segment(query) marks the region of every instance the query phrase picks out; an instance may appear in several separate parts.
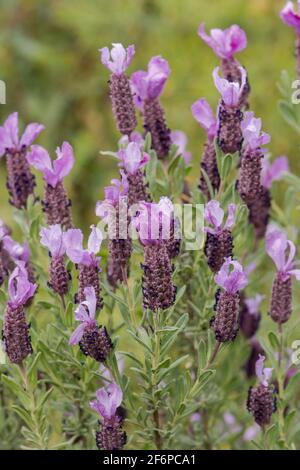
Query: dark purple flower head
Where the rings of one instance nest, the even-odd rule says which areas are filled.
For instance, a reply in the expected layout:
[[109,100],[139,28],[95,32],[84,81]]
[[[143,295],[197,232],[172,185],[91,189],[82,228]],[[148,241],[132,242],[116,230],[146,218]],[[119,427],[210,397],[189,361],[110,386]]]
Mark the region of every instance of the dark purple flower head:
[[280,16],[284,23],[296,29],[299,34],[300,32],[300,1],[298,0],[297,5],[298,3],[298,11],[295,11],[293,2],[292,1],[288,1],[285,6],[280,12]]
[[134,45],[130,45],[126,50],[123,45],[119,43],[113,43],[111,51],[106,47],[99,49],[101,57],[102,64],[106,66],[112,73],[116,75],[120,75],[124,73],[128,67],[134,54],[135,54],[135,49]]
[[224,30],[218,29],[212,29],[210,32],[210,36],[205,33],[205,27],[204,23],[201,23],[198,29],[198,34],[203,41],[212,48],[215,54],[221,59],[231,59],[233,55],[241,51],[246,48],[247,44],[247,38],[245,32],[237,25],[233,25],[228,28]]
[[140,209],[137,214],[133,219],[133,225],[136,229],[139,235],[140,240],[143,245],[151,245],[160,244],[162,241],[170,238],[171,228],[174,217],[174,208],[172,202],[166,197],[162,197],[158,203],[150,203],[142,202],[140,205]]
[[123,396],[121,388],[117,384],[113,382],[105,388],[99,389],[96,393],[96,399],[90,403],[91,408],[97,412],[102,418],[107,419],[113,418],[116,414],[117,410],[120,406],[122,402]]
[[176,145],[178,147],[177,154],[182,156],[184,160],[187,165],[191,162],[192,158],[192,156],[190,152],[186,150],[187,142],[187,137],[185,133],[180,130],[176,130],[171,132],[171,139],[172,143]]
[[283,175],[289,171],[289,164],[287,156],[282,156],[277,158],[271,163],[269,161],[267,157],[264,157],[262,164],[261,184],[262,184],[264,188],[269,189],[271,188],[273,181],[277,181],[281,179]]
[[79,343],[83,336],[86,327],[90,325],[96,325],[95,315],[96,311],[97,301],[94,288],[92,287],[86,287],[84,290],[86,300],[81,303],[78,307],[75,312],[75,320],[82,322],[76,329],[72,335],[70,339],[69,344],[73,346]]
[[232,82],[220,77],[219,74],[219,67],[216,67],[213,72],[213,77],[215,85],[221,95],[222,99],[227,106],[232,107],[238,107],[243,91],[244,87],[246,83],[246,72],[243,67],[239,67],[241,75],[241,83],[236,82]]
[[[3,247],[14,261],[23,261],[26,263],[28,263],[30,256],[30,252],[28,243],[26,241],[23,245],[19,243],[12,239],[12,237],[8,235],[6,235],[3,239]],[[1,233],[1,227],[0,229],[0,235]],[[0,241],[1,239],[1,234],[0,236]]]
[[280,273],[283,279],[287,279],[292,276],[293,276],[300,281],[300,269],[294,269],[294,261],[296,250],[294,243],[288,239],[285,233],[276,229],[272,229],[268,231],[266,238],[266,250],[269,256],[271,257],[275,264],[278,272]]
[[160,56],[155,56],[149,62],[147,71],[138,71],[132,74],[131,79],[132,90],[135,95],[135,101],[137,106],[141,107],[143,102],[146,100],[152,100],[158,98],[161,94],[163,90],[165,84],[170,74],[170,68],[168,62]]
[[100,258],[96,256],[100,249],[103,238],[101,230],[93,225],[91,228],[91,233],[88,240],[88,244],[87,249],[83,249],[83,232],[79,229],[70,229],[63,234],[63,239],[67,256],[68,256],[73,263],[80,264],[87,266],[98,264]]
[[265,358],[264,356],[260,354],[255,366],[256,374],[260,384],[264,385],[266,387],[268,386],[271,378],[273,369],[271,368],[264,368],[264,364]]
[[234,294],[241,290],[245,288],[248,282],[248,279],[241,265],[237,261],[233,261],[231,258],[227,258],[221,268],[219,272],[214,277],[216,283],[226,291],[227,293]]
[[25,305],[30,298],[33,297],[37,287],[37,285],[32,283],[28,280],[28,273],[24,262],[18,261],[16,267],[12,273],[9,279],[8,286],[8,293],[9,297],[8,304],[13,308]]
[[67,142],[63,142],[62,147],[56,149],[57,158],[52,162],[50,157],[47,151],[43,147],[36,145],[32,146],[31,152],[27,155],[27,159],[28,163],[38,170],[42,172],[44,176],[46,183],[53,187],[54,187],[68,175],[72,168],[74,164],[74,158],[72,146]]
[[[244,118],[241,124],[241,127],[245,143],[252,150],[259,148],[266,144],[270,142],[270,135],[264,132],[261,132],[262,122],[260,118],[255,118],[253,112],[246,111],[244,115]],[[264,152],[267,150],[261,150]]]
[[206,98],[202,98],[197,101],[191,106],[193,116],[195,119],[206,132],[209,139],[212,140],[214,139],[217,133],[217,121],[211,108],[209,104],[205,99]]
[[130,142],[127,147],[122,149],[118,151],[118,156],[121,160],[120,165],[125,170],[127,174],[135,174],[139,170],[143,168],[150,160],[150,156],[142,151],[139,144],[135,142]]
[[44,126],[40,124],[36,123],[32,123],[27,126],[21,138],[19,140],[18,119],[18,114],[19,113],[15,112],[8,116],[8,117],[0,129],[0,159],[7,151],[12,152],[21,151],[25,147],[29,147],[44,128]]
[[228,213],[227,220],[223,226],[224,214],[224,210],[220,207],[220,203],[215,200],[211,200],[205,205],[204,216],[205,220],[213,227],[205,227],[204,229],[207,233],[216,234],[220,233],[222,230],[226,230],[231,229],[234,224],[235,219],[235,215],[236,205],[232,203],[228,205]]
[[42,228],[40,232],[40,238],[41,236],[40,242],[44,247],[48,248],[49,252],[50,252],[52,257],[60,257],[64,255],[66,251],[63,238],[63,232],[61,226],[58,224],[52,225],[47,228]]

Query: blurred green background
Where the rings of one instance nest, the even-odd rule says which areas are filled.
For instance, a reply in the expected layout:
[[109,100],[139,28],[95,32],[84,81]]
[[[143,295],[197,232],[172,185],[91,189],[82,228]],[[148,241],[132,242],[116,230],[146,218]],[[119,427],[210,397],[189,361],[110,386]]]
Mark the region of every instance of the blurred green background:
[[[103,196],[103,188],[117,172],[115,161],[98,154],[100,150],[115,149],[119,136],[115,128],[110,107],[107,82],[110,73],[100,63],[98,49],[113,42],[136,45],[136,54],[129,69],[130,73],[139,68],[145,68],[152,55],[162,54],[170,63],[172,73],[162,98],[169,126],[173,129],[181,129],[187,132],[195,166],[190,178],[196,182],[199,175],[199,163],[204,135],[192,117],[190,110],[191,104],[203,95],[214,105],[218,104],[218,96],[210,74],[219,61],[197,35],[197,28],[200,22],[205,21],[207,28],[217,27],[224,28],[236,22],[248,33],[248,48],[237,57],[248,69],[252,88],[251,106],[257,115],[263,117],[264,129],[272,135],[270,149],[273,155],[288,154],[293,172],[300,169],[297,135],[283,121],[277,109],[278,94],[277,85],[282,68],[294,75],[294,31],[282,23],[278,14],[284,4],[283,0],[111,0],[1,0],[0,37],[0,78],[7,83],[7,105],[0,105],[1,123],[11,111],[19,111],[23,124],[33,121],[42,122],[47,127],[38,141],[53,154],[56,146],[68,139],[75,149],[76,165],[67,183],[73,202],[76,223],[83,228],[95,220],[94,211],[95,202]],[[10,208],[7,202],[4,161],[0,162],[0,214],[3,219],[10,221]]]

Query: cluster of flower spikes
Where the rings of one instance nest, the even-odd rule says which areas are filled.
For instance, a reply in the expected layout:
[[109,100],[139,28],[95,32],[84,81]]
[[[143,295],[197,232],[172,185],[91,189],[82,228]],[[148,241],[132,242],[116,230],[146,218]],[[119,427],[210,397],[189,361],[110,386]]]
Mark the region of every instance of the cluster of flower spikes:
[[0,158],[5,155],[7,171],[7,188],[10,195],[10,203],[15,207],[19,209],[26,208],[28,197],[34,194],[35,183],[35,179],[31,172],[26,158],[29,150],[34,140],[45,127],[37,123],[32,123],[27,126],[21,138],[19,140],[18,115],[16,112],[9,116],[0,128]]
[[16,266],[9,278],[8,285],[8,300],[3,319],[3,330],[2,335],[6,354],[11,362],[20,365],[27,356],[32,353],[32,347],[29,332],[29,326],[26,321],[25,314],[25,308],[28,304],[36,291],[37,285],[29,281],[27,270],[23,261],[16,261]]

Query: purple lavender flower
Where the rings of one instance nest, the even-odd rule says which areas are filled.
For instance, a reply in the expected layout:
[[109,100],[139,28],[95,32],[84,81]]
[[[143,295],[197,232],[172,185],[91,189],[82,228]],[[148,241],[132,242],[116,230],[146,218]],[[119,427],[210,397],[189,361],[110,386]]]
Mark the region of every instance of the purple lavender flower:
[[3,332],[2,334],[5,346],[6,353],[10,361],[17,364],[21,364],[24,359],[30,354],[32,353],[32,348],[29,333],[29,325],[26,323],[24,307],[33,296],[38,285],[31,283],[28,279],[28,274],[24,262],[19,261],[9,279],[8,286],[8,292],[9,298],[6,309],[4,313],[3,326]]
[[105,200],[97,203],[96,210],[96,215],[105,221],[108,227],[109,241],[109,253],[107,269],[107,277],[108,281],[115,290],[119,282],[126,282],[129,274],[129,262],[132,250],[132,242],[128,232],[129,219],[128,215],[127,196],[129,191],[128,178],[122,170],[121,172],[122,180],[111,180],[112,185],[105,188]]
[[195,119],[205,131],[207,135],[201,162],[201,168],[202,170],[200,179],[199,188],[209,200],[211,196],[204,174],[205,172],[209,180],[214,191],[218,191],[220,184],[220,178],[217,163],[215,147],[214,141],[217,134],[217,122],[213,112],[208,102],[203,98],[201,98],[192,105],[192,114]]
[[5,155],[7,170],[7,186],[10,196],[10,203],[19,209],[26,207],[28,197],[34,193],[35,179],[31,173],[28,164],[26,160],[26,156],[28,149],[36,138],[44,128],[44,126],[36,123],[32,123],[27,126],[21,138],[19,140],[18,119],[18,113],[16,112],[8,116],[0,130],[0,158]]
[[63,238],[63,233],[60,225],[56,224],[57,225],[52,225],[48,228],[42,228],[40,232],[41,239],[40,244],[48,248],[51,259],[49,271],[49,287],[50,287],[63,298],[68,293],[70,276],[66,269],[65,262],[65,253],[66,251]]
[[263,428],[267,425],[270,424],[272,415],[276,410],[276,401],[274,395],[274,390],[269,384],[271,377],[273,369],[269,368],[264,368],[264,364],[265,358],[263,355],[260,355],[256,363],[256,374],[259,382],[258,386],[254,388],[250,387],[248,395],[247,406],[248,410],[252,415],[256,423]]
[[[26,240],[23,245],[15,241],[10,235],[6,235],[3,239],[2,244],[3,242],[3,247],[7,254],[9,258],[9,260],[15,263],[18,261],[23,261],[27,270],[30,282],[35,283],[35,276],[33,267],[30,261],[30,252],[28,244]],[[10,264],[7,265],[10,266]]]
[[227,258],[219,271],[215,276],[215,282],[224,290],[218,292],[216,299],[216,315],[211,321],[211,325],[215,333],[216,340],[219,342],[225,342],[234,340],[238,331],[238,324],[240,300],[239,291],[243,289],[247,284],[248,280],[246,275],[241,265],[236,261],[232,261],[232,258]]
[[171,132],[171,142],[178,147],[176,155],[181,155],[187,165],[191,162],[192,158],[192,156],[190,152],[186,150],[188,140],[186,135],[183,131],[179,130],[176,130]]
[[105,361],[112,347],[112,343],[105,327],[98,326],[95,318],[97,305],[97,300],[94,288],[92,287],[85,287],[84,292],[86,300],[80,303],[80,304],[75,312],[75,319],[81,322],[72,335],[70,339],[69,344],[73,346],[79,343],[79,345],[83,353],[95,359],[96,361],[101,362]]
[[48,225],[54,225],[59,224],[65,228],[73,227],[70,207],[71,203],[67,196],[63,183],[63,178],[67,176],[71,170],[74,164],[74,158],[72,146],[67,142],[63,142],[62,147],[56,149],[57,158],[52,162],[48,152],[41,146],[33,145],[31,151],[27,156],[27,161],[35,168],[43,173],[45,184],[45,191],[43,204],[47,219]]
[[289,318],[292,312],[292,286],[291,279],[293,275],[300,282],[300,269],[294,269],[294,259],[296,251],[294,243],[287,239],[287,237],[285,233],[275,229],[271,230],[267,233],[266,242],[266,251],[275,263],[277,269],[277,273],[273,282],[272,295],[270,309],[270,315],[274,321],[280,324],[285,323]]
[[[241,83],[242,79],[239,62],[233,56],[247,47],[247,38],[245,32],[237,25],[233,25],[224,30],[218,29],[212,29],[210,32],[210,36],[205,33],[205,26],[203,22],[199,27],[198,34],[202,40],[212,48],[215,53],[221,60],[221,66],[223,77],[230,82],[237,82]],[[250,87],[247,78],[240,100],[241,107],[245,106],[247,109],[248,105],[247,99],[250,91]]]
[[121,450],[126,443],[126,433],[122,430],[125,417],[125,410],[120,406],[122,402],[123,396],[122,391],[118,385],[112,382],[108,387],[99,389],[96,393],[96,399],[90,403],[91,408],[99,414],[101,419],[99,423],[100,429],[96,434],[96,443],[99,450]]
[[76,295],[76,300],[79,304],[86,300],[85,293],[85,287],[94,287],[97,303],[97,308],[102,308],[102,301],[99,277],[100,269],[99,263],[100,257],[96,256],[100,249],[103,237],[101,230],[91,225],[91,232],[88,241],[87,249],[83,249],[83,235],[80,229],[70,229],[63,234],[63,240],[66,252],[67,255],[72,262],[79,266],[79,289]]
[[118,130],[123,134],[129,136],[136,127],[137,123],[133,99],[129,80],[125,73],[135,52],[134,46],[132,45],[125,49],[121,43],[113,44],[111,51],[106,47],[99,49],[102,63],[111,71],[111,75],[109,83],[110,87],[110,95],[112,103],[112,107]]
[[284,173],[288,171],[288,161],[286,157],[278,157],[271,165],[269,161],[265,155],[262,162],[261,183],[261,187],[256,199],[251,204],[249,207],[249,220],[254,226],[257,239],[265,237],[266,230],[269,220],[269,214],[271,206],[271,198],[270,189],[273,181],[280,180],[284,174]]
[[132,74],[131,79],[131,83],[136,105],[142,110],[144,122],[144,127],[146,132],[150,132],[152,141],[152,148],[156,151],[158,158],[163,159],[168,155],[171,143],[170,130],[167,126],[165,121],[164,112],[160,104],[159,99],[165,84],[170,74],[170,70],[168,62],[160,56],[155,56],[149,62],[147,72],[141,70]]
[[219,271],[223,264],[225,259],[232,256],[233,252],[233,243],[231,229],[234,224],[236,206],[233,204],[228,204],[228,214],[226,222],[223,225],[224,217],[224,210],[220,207],[220,203],[215,200],[211,200],[205,205],[204,218],[211,225],[204,228],[207,235],[204,251],[207,258],[207,263],[211,270],[215,273]]
[[221,95],[221,99],[218,110],[218,125],[217,140],[218,144],[224,153],[234,153],[241,150],[243,139],[241,128],[241,124],[243,115],[240,109],[240,101],[246,81],[246,71],[240,66],[241,79],[241,83],[235,82],[231,82],[223,78],[219,78],[219,67],[216,67],[213,73],[213,77],[215,85]]
[[147,184],[145,180],[144,172],[142,170],[150,160],[150,156],[141,150],[140,144],[134,142],[130,142],[127,147],[123,148],[118,151],[118,156],[121,162],[120,165],[124,170],[126,174],[128,183],[128,203],[130,207],[134,204],[137,204],[142,201],[150,201],[150,197]]
[[161,309],[163,310],[168,308],[174,303],[176,294],[176,288],[172,282],[172,267],[166,241],[170,239],[172,222],[174,215],[174,210],[171,201],[165,197],[160,199],[159,204],[151,203],[140,203],[140,210],[133,220],[133,223],[137,230],[141,244],[144,246],[144,263],[142,266],[144,270],[143,283],[143,300],[144,308],[154,311]]
[[0,286],[2,285],[4,281],[8,274],[10,263],[10,258],[9,254],[5,248],[4,245],[4,241],[6,237],[7,237],[9,233],[9,229],[8,228],[0,218]]
[[297,4],[298,6],[298,11],[294,10],[294,5],[292,1],[288,1],[285,6],[280,12],[280,16],[284,23],[294,28],[296,33],[296,49],[295,47],[297,66],[297,73],[300,78],[300,1],[298,0]]
[[238,183],[238,190],[241,197],[248,207],[258,198],[261,192],[261,183],[262,161],[265,150],[261,147],[270,141],[270,137],[267,133],[261,132],[262,123],[260,118],[255,118],[253,112],[246,112],[241,125],[244,141],[244,146],[241,155],[241,160],[240,175]]
[[259,307],[264,297],[259,294],[255,296],[257,297],[245,299],[242,295],[241,298],[240,307],[239,324],[242,334],[243,332],[244,337],[248,339],[254,336],[259,326],[261,318],[261,313],[260,315]]

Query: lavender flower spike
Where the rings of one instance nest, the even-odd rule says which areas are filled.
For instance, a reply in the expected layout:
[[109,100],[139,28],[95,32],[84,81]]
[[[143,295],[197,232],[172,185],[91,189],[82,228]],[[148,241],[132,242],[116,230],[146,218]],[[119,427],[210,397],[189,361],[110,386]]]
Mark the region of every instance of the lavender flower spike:
[[208,267],[215,273],[219,271],[223,264],[225,259],[232,256],[233,252],[233,243],[231,229],[234,224],[235,210],[236,208],[235,204],[228,204],[228,214],[226,222],[223,225],[224,215],[224,210],[220,207],[220,203],[215,200],[210,200],[205,206],[204,217],[210,226],[206,226],[204,229],[207,235],[204,251],[207,258]]
[[102,63],[112,72],[109,83],[110,87],[110,95],[112,103],[112,107],[118,130],[123,134],[129,136],[136,127],[137,123],[133,99],[129,80],[125,73],[135,52],[135,49],[133,45],[129,46],[126,51],[123,45],[118,43],[119,44],[112,44],[111,52],[107,47],[100,49]]
[[48,225],[54,225],[59,224],[66,228],[73,227],[70,207],[71,203],[67,196],[66,192],[63,185],[63,178],[67,176],[71,170],[74,164],[74,156],[72,146],[67,142],[63,142],[62,147],[56,149],[57,158],[52,162],[48,152],[41,146],[33,145],[31,151],[27,156],[27,161],[35,168],[43,173],[45,184],[45,191],[43,204],[47,219]]
[[213,112],[208,102],[203,98],[201,98],[192,105],[192,114],[195,119],[205,131],[207,135],[207,139],[204,146],[204,150],[202,155],[201,166],[202,171],[201,174],[199,188],[209,200],[211,196],[207,183],[203,173],[205,172],[209,180],[214,191],[218,191],[220,184],[220,178],[217,163],[214,141],[217,134],[217,122]]
[[284,174],[289,171],[288,160],[284,156],[276,158],[271,165],[265,155],[262,163],[261,182],[261,188],[257,197],[251,204],[249,208],[249,220],[254,226],[257,239],[264,237],[267,227],[269,219],[269,214],[271,206],[271,198],[270,189],[273,181],[280,180]]
[[10,196],[10,203],[14,206],[19,209],[26,207],[28,197],[34,193],[35,179],[31,173],[28,164],[26,160],[26,156],[28,149],[39,134],[44,128],[44,126],[36,123],[32,123],[27,126],[20,140],[18,134],[18,113],[16,112],[8,117],[0,129],[0,158],[5,155],[7,170],[7,186]]
[[239,323],[242,334],[243,333],[244,337],[248,339],[254,336],[259,326],[261,318],[261,313],[260,315],[259,307],[264,297],[264,296],[258,294],[255,298],[250,298],[244,299],[242,295],[241,298]]
[[101,244],[103,238],[101,230],[91,225],[91,232],[88,241],[88,245],[87,249],[83,249],[83,235],[80,229],[70,229],[63,234],[63,240],[67,255],[72,262],[79,266],[79,290],[76,296],[76,300],[79,304],[86,300],[85,293],[85,287],[94,287],[97,303],[97,308],[102,308],[102,302],[99,276],[100,268],[99,264],[100,258],[96,256],[100,250]]
[[166,242],[170,239],[173,214],[173,207],[171,202],[166,198],[161,198],[158,204],[152,203],[141,203],[140,210],[132,221],[138,232],[140,241],[144,248],[144,263],[142,266],[144,270],[143,281],[143,300],[144,308],[154,311],[160,309],[164,310],[170,307],[174,303],[176,294],[176,289],[172,282],[172,266],[169,255]]
[[125,416],[125,410],[120,406],[122,402],[123,396],[121,389],[117,384],[113,382],[106,388],[99,389],[96,393],[96,399],[90,403],[91,408],[99,414],[101,418],[99,423],[100,429],[96,434],[96,443],[99,450],[121,450],[126,443],[126,433],[122,429]]
[[[237,82],[241,83],[242,78],[239,63],[233,56],[247,47],[247,38],[245,32],[237,25],[233,25],[224,30],[218,29],[212,29],[210,32],[210,36],[206,34],[204,22],[198,27],[198,34],[202,40],[212,48],[215,53],[221,60],[221,66],[223,77],[230,82]],[[241,107],[248,107],[247,99],[250,91],[250,87],[247,78],[240,100]]]
[[232,261],[232,258],[227,258],[220,270],[215,276],[215,281],[224,291],[218,291],[216,298],[216,315],[211,321],[211,325],[215,333],[216,340],[219,342],[226,342],[234,340],[238,331],[238,326],[240,299],[239,291],[243,289],[247,285],[248,281],[247,277],[241,265],[236,261]]
[[261,147],[270,141],[270,136],[260,130],[262,125],[261,119],[255,118],[253,112],[246,112],[243,120],[241,124],[244,140],[244,144],[241,156],[240,177],[238,183],[238,190],[241,197],[248,207],[258,198],[261,191],[261,183],[262,161],[265,150]]
[[8,292],[9,298],[6,309],[4,313],[3,326],[3,332],[2,334],[5,346],[6,353],[10,361],[17,364],[21,364],[24,359],[30,354],[32,353],[32,348],[29,333],[29,327],[26,321],[24,308],[27,303],[33,296],[38,285],[31,283],[28,279],[28,274],[24,262],[19,261],[17,266],[14,270],[9,279],[8,288]]
[[270,230],[266,238],[266,251],[275,263],[277,269],[277,273],[273,282],[270,310],[270,315],[274,321],[280,324],[287,322],[292,312],[292,286],[291,279],[293,275],[300,282],[300,269],[294,269],[294,259],[296,251],[295,245],[288,239],[285,233],[275,229],[276,230]]
[[95,359],[96,361],[101,362],[105,361],[112,347],[112,343],[105,327],[98,326],[95,318],[97,305],[97,300],[94,288],[92,287],[86,287],[84,293],[86,300],[81,303],[80,304],[75,312],[75,319],[81,322],[72,335],[70,339],[69,344],[73,346],[79,343],[79,345],[83,353]]
[[296,48],[295,48],[297,64],[297,74],[300,79],[300,0],[297,1],[298,7],[298,11],[294,10],[294,5],[292,1],[288,1],[285,6],[280,13],[280,16],[284,23],[294,28],[296,33]]
[[241,83],[235,82],[231,82],[223,78],[219,78],[219,67],[216,67],[213,73],[213,77],[215,85],[221,95],[221,100],[219,105],[218,114],[219,122],[217,138],[218,144],[224,153],[234,153],[241,150],[243,139],[241,125],[243,115],[240,109],[240,101],[246,81],[246,71],[240,66],[241,78]]
[[142,201],[150,201],[150,197],[144,174],[142,170],[150,160],[150,156],[142,151],[139,144],[135,142],[130,142],[127,147],[119,150],[118,155],[120,159],[120,165],[124,170],[126,174],[128,183],[128,203],[130,207],[134,204],[136,204]]
[[42,228],[40,232],[41,239],[40,241],[42,245],[48,248],[51,259],[49,271],[49,287],[50,287],[63,298],[68,293],[70,276],[66,269],[65,262],[65,253],[66,251],[63,238],[63,233],[60,225],[52,225],[48,228]]
[[119,282],[126,282],[129,272],[129,262],[132,250],[132,242],[128,232],[129,219],[128,215],[127,198],[129,191],[128,179],[124,171],[121,171],[122,180],[111,180],[112,185],[105,188],[105,200],[97,203],[96,210],[96,215],[102,218],[108,224],[109,244],[109,255],[107,269],[107,277],[108,281],[115,290]]
[[257,377],[259,382],[258,386],[254,388],[250,387],[248,395],[247,407],[249,412],[252,414],[256,423],[263,428],[267,425],[270,424],[272,415],[276,410],[276,400],[274,396],[274,390],[269,384],[271,377],[273,369],[269,368],[264,368],[264,364],[265,358],[263,355],[259,355],[259,359],[257,360],[255,368]]
[[152,142],[152,148],[156,151],[158,158],[163,159],[168,155],[170,149],[171,141],[170,130],[167,126],[165,121],[164,112],[160,104],[159,99],[165,84],[170,74],[170,68],[168,62],[160,56],[155,56],[149,62],[147,71],[138,71],[132,74],[131,79],[131,83],[136,105],[142,109],[145,130],[151,134]]

